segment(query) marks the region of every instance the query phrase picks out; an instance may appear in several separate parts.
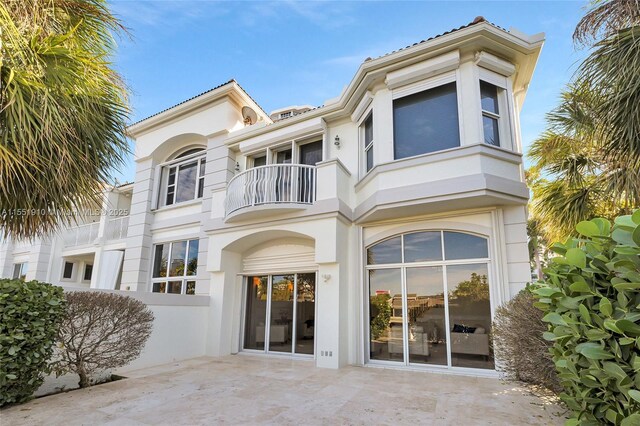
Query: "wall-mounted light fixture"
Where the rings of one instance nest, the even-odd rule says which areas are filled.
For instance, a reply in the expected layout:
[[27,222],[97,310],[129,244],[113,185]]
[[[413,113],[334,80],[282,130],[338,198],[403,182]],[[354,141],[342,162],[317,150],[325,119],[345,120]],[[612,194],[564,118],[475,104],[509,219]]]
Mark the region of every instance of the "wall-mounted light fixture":
[[240,171],[240,167],[238,162],[237,162],[235,167],[235,171],[238,172]]
[[337,134],[334,139],[334,145],[339,149],[341,145],[340,137]]
[[331,278],[331,274],[323,274],[322,277],[324,282],[326,282],[330,280]]

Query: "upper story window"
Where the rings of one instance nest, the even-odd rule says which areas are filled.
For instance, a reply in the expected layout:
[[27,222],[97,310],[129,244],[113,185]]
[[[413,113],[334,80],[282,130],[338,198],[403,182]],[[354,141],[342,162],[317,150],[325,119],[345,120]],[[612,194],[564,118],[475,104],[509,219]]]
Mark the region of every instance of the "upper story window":
[[481,80],[480,85],[482,115],[484,142],[491,145],[500,146],[500,113],[498,93],[498,88],[494,85]]
[[364,121],[361,127],[362,136],[364,152],[363,159],[365,173],[373,168],[374,163],[373,142],[374,144],[373,135],[373,112],[371,112]]
[[15,279],[25,280],[28,269],[28,263],[25,262],[21,263],[14,264],[14,268],[12,278]]
[[178,241],[155,245],[154,250],[152,282],[152,291],[162,293],[187,294],[195,294],[196,277],[197,269],[197,261],[199,245],[199,240],[195,239],[192,240]]
[[458,116],[458,107],[456,85],[455,81],[434,88],[393,100],[394,140],[394,159],[400,159],[460,146],[460,136]]
[[288,118],[292,116],[292,112],[290,111],[286,112],[281,113],[279,118],[282,119]]
[[204,149],[193,149],[181,154],[174,160],[163,167],[162,174],[162,179],[161,206],[171,205],[203,197],[205,166],[205,153]]

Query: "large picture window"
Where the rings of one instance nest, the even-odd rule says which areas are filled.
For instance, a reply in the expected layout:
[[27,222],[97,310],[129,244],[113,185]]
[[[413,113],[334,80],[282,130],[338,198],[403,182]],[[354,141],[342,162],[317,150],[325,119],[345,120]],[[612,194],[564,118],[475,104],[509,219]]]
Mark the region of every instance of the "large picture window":
[[427,153],[458,147],[460,143],[456,83],[452,82],[441,86],[397,99],[393,103],[394,137],[394,153],[395,159],[400,159]]
[[162,170],[162,187],[160,205],[165,206],[196,199],[203,196],[205,168],[206,161],[204,149],[195,149],[186,152],[177,157],[173,162],[164,166]]
[[425,231],[405,234],[386,239],[367,248],[367,271],[369,294],[369,360],[416,365],[494,369],[494,360],[490,339],[492,322],[489,283],[489,260],[488,243],[485,238],[466,233],[447,231]]
[[172,242],[154,245],[154,252],[152,276],[152,291],[160,293],[187,294],[195,294],[195,289],[196,283],[195,278],[197,271],[197,261],[199,241],[196,239],[190,240]]

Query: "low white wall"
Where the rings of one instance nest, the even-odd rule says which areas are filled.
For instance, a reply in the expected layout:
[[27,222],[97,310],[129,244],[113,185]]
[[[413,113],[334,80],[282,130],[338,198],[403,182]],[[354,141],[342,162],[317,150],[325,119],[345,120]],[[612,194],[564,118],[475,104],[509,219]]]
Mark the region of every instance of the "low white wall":
[[99,291],[119,294],[136,298],[147,305],[154,315],[153,330],[139,358],[130,364],[115,371],[116,374],[122,374],[128,371],[201,356],[205,355],[205,348],[206,336],[209,318],[210,296],[161,294],[155,293],[112,290],[84,289],[64,287],[65,292],[74,291]]

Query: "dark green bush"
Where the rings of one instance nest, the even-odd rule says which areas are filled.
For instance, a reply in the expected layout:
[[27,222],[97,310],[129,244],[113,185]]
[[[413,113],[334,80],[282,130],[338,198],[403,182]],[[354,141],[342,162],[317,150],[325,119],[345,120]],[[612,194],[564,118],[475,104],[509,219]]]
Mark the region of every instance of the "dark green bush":
[[547,276],[545,283],[534,291],[539,299],[535,304],[545,312],[543,320],[550,325],[544,337],[553,342],[552,354],[564,392],[559,396],[575,414],[568,424],[597,424],[640,425],[640,209],[631,216],[616,217],[613,229],[609,221],[602,219],[580,222],[575,229],[585,238],[572,239],[563,244],[556,244],[552,250],[560,256],[553,258],[545,272]]
[[60,322],[64,314],[64,298],[62,288],[35,281],[26,282],[10,279],[0,279],[0,406],[22,402],[30,398],[44,380],[44,373],[49,371],[47,365],[50,358]]
[[536,299],[528,288],[523,290],[507,303],[496,309],[493,328],[493,342],[496,352],[500,358],[500,364],[499,368],[508,378],[542,386],[556,393],[562,390],[550,351],[553,344],[543,338],[543,334],[547,329],[547,324],[542,321],[543,315],[542,311],[534,306]]

